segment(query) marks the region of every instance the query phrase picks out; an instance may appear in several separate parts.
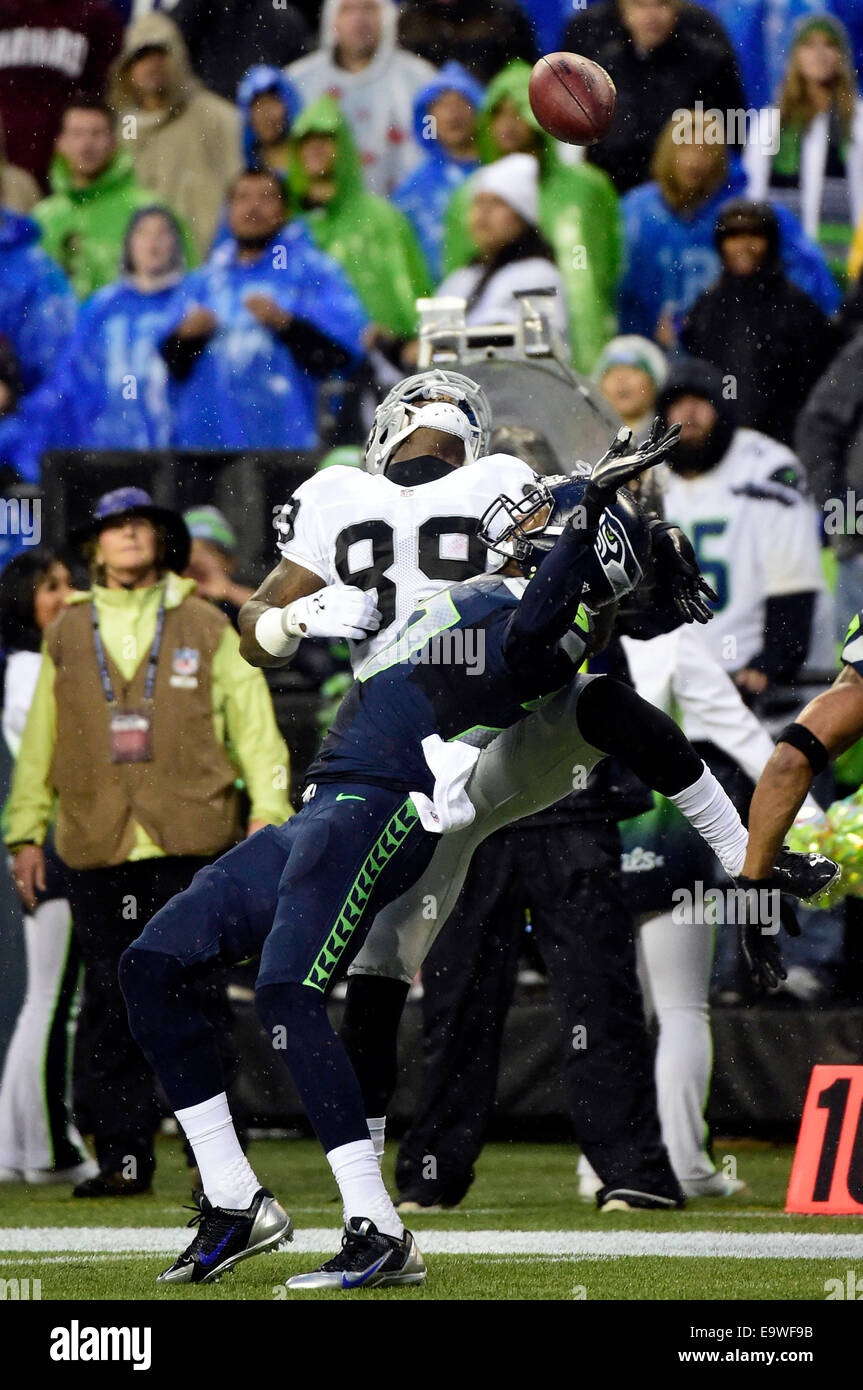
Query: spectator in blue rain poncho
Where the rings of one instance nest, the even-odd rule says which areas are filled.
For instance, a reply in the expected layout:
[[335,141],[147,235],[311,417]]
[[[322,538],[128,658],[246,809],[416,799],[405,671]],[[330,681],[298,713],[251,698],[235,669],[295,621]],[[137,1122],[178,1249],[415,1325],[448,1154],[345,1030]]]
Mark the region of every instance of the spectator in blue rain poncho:
[[313,448],[317,443],[317,387],[320,379],[358,364],[362,357],[361,336],[367,320],[361,305],[340,267],[314,246],[301,224],[288,220],[285,186],[271,170],[241,172],[230,187],[228,216],[231,238],[216,249],[205,266],[191,273],[183,283],[181,308],[161,347],[170,372],[174,446],[193,449],[256,448]]
[[167,392],[167,372],[158,344],[176,317],[185,262],[181,229],[173,215],[164,208],[153,206],[139,210],[130,222],[125,238],[121,279],[94,294],[80,309],[76,330],[64,356],[60,382],[63,415],[68,447],[95,449],[157,449],[167,447],[171,435]]
[[250,68],[245,74],[237,90],[237,101],[241,118],[241,138],[243,159],[245,168],[273,168],[287,177],[291,156],[290,129],[302,105],[299,94],[293,85],[277,67],[259,64]]
[[167,370],[158,345],[176,318],[185,263],[181,230],[174,216],[164,208],[153,206],[139,210],[131,219],[125,237],[121,279],[93,294],[80,308],[76,326],[50,379],[21,402],[19,409],[0,423],[0,455],[25,481],[39,481],[41,456],[49,449],[155,449],[168,447],[171,432],[167,392]]
[[392,199],[412,224],[436,283],[443,275],[444,216],[451,194],[480,164],[476,139],[478,113],[482,100],[483,88],[459,63],[449,61],[431,83],[419,92],[414,102],[414,133],[420,148],[427,152],[424,162],[407,177],[393,193]]
[[[279,68],[258,63],[247,70],[237,90],[237,103],[241,120],[241,149],[244,169],[271,169],[288,180],[293,150],[291,128],[303,104],[297,90]],[[210,250],[210,254],[231,237],[226,205],[223,209]]]
[[58,352],[72,329],[76,308],[74,296],[64,274],[39,246],[41,229],[32,219],[2,208],[0,212],[0,334],[9,341],[19,361],[23,391],[28,392],[44,381],[54,365]]

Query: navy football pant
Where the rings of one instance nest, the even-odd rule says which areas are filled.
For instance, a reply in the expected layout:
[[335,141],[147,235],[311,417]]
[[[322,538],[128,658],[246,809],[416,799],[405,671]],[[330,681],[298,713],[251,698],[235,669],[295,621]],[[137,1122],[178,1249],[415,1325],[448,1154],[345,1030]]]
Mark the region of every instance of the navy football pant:
[[413,803],[402,794],[367,785],[318,785],[315,797],[282,827],[267,827],[195,875],[190,886],[155,915],[121,958],[119,974],[133,1036],[158,1076],[174,1110],[191,1106],[225,1090],[214,1031],[198,1004],[195,985],[199,973],[217,957],[227,966],[260,954],[255,1007],[276,1051],[287,1063],[313,1126],[325,1150],[368,1136],[361,1092],[342,1045],[329,1024],[325,1001],[333,981],[358,950],[378,910],[410,887],[426,868],[438,838],[422,829]]

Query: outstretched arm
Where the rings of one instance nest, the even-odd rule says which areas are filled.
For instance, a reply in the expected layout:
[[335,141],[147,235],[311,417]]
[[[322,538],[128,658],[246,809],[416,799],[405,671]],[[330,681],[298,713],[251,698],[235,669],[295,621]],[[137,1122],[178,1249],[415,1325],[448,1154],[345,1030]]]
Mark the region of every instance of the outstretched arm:
[[613,504],[619,488],[665,457],[676,446],[680,428],[676,425],[664,432],[658,418],[647,441],[636,451],[631,450],[631,431],[622,428],[606,453],[593,467],[582,501],[581,514],[577,523],[574,515],[569,518],[553,548],[546,556],[528,585],[510,623],[503,645],[504,654],[511,671],[528,675],[535,665],[569,630],[575,618],[591,568],[599,523],[605,508]]
[[[779,741],[759,780],[750,806],[748,847],[743,873],[746,878],[761,879],[769,875],[787,833],[810,788],[818,762],[832,761],[863,736],[863,679],[852,667],[846,666],[829,689],[815,698],[789,728],[798,743]],[[813,736],[813,741],[793,732],[798,726]]]
[[509,669],[518,676],[528,676],[571,627],[575,619],[585,584],[596,535],[595,527],[574,529],[570,520],[530,581],[508,625],[501,647]]
[[[817,772],[858,740],[863,732],[863,681],[855,669],[847,665],[829,690],[816,697],[782,735],[757,784],[750,808],[748,844],[742,873],[737,880],[738,887],[760,890],[769,885],[784,890],[781,879],[777,882],[780,855],[785,838]],[[760,908],[754,908],[751,901],[739,926],[742,955],[756,991],[772,988],[786,976],[780,948],[775,938],[776,924],[764,925]],[[838,874],[838,865],[817,853],[809,857],[817,878],[827,871],[828,879],[821,878],[818,891],[829,887]],[[782,921],[791,935],[799,935],[799,924],[782,899]],[[811,880],[806,890],[795,894],[802,898],[815,896],[815,881]],[[785,854],[785,870],[790,860],[808,857]],[[760,903],[761,892],[746,897]]]

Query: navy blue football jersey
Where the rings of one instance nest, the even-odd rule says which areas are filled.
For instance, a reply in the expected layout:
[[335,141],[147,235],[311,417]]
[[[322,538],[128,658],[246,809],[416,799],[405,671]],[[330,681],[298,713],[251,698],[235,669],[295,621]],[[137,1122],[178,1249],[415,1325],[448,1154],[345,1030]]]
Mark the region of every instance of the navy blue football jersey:
[[502,730],[517,722],[540,701],[572,680],[585,656],[591,621],[582,605],[567,622],[568,631],[530,648],[529,670],[513,663],[511,627],[527,587],[525,580],[482,575],[435,594],[412,615],[395,640],[368,660],[343,702],[329,734],[307,774],[309,782],[354,781],[431,794],[435,782],[425,760],[421,741],[431,734],[484,747]]

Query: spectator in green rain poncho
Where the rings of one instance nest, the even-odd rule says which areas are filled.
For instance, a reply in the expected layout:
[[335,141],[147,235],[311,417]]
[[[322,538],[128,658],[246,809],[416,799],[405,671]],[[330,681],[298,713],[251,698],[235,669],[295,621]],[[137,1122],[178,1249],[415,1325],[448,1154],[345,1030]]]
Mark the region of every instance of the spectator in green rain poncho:
[[[510,63],[487,87],[479,126],[480,151],[484,164],[513,153],[532,153],[539,160],[539,229],[553,249],[565,285],[573,362],[579,371],[589,374],[603,347],[616,332],[616,292],[622,268],[622,237],[618,199],[610,180],[604,173],[586,162],[572,167],[562,163],[554,140],[537,125],[528,101],[530,66],[521,60]],[[469,237],[467,211],[470,193],[464,185],[455,192],[447,209],[444,260],[446,274],[471,261],[477,252]]]
[[360,159],[349,127],[334,98],[323,96],[304,109],[292,127],[294,146],[290,177],[299,213],[319,248],[335,259],[346,273],[372,321],[366,335],[366,345],[397,353],[400,342],[416,337],[416,298],[429,294],[431,283],[427,265],[413,230],[403,214],[383,198],[369,192],[364,185]]

